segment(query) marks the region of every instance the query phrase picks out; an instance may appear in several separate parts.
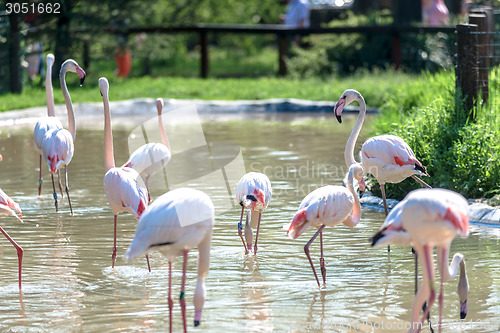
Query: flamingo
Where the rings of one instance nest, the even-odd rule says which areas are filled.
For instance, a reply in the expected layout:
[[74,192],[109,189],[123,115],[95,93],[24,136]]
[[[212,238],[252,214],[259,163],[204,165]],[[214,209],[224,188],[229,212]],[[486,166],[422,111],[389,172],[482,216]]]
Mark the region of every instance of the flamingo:
[[[104,125],[104,156],[106,173],[104,177],[104,185],[108,202],[114,214],[114,243],[112,257],[112,268],[114,268],[116,256],[117,248],[116,236],[117,232],[117,215],[122,212],[127,212],[132,214],[138,221],[148,205],[147,194],[143,186],[142,178],[134,169],[126,167],[115,167],[113,151],[113,140],[111,126],[111,119],[109,105],[109,84],[107,78],[101,77],[99,80],[99,86],[100,92],[103,98],[104,116],[105,120]],[[148,270],[151,271],[148,256],[146,255]]]
[[360,165],[356,163],[349,168],[347,183],[347,187],[329,185],[321,187],[308,194],[302,201],[297,212],[288,227],[288,236],[293,239],[297,238],[311,225],[319,229],[304,247],[304,250],[316,279],[319,288],[321,286],[309,253],[309,247],[319,234],[321,251],[320,264],[323,281],[324,285],[326,282],[326,270],[323,255],[323,247],[322,234],[323,230],[326,226],[333,227],[342,223],[351,228],[355,227],[361,219],[361,208],[358,196],[354,189],[353,180],[355,177],[359,182],[363,176],[363,171]]
[[[5,215],[12,215],[16,217],[19,221],[23,222],[22,217],[22,213],[20,208],[18,204],[12,200],[9,196],[0,189],[0,214]],[[18,259],[18,263],[19,289],[22,290],[22,267],[23,251],[22,247],[17,244],[0,225],[0,230],[2,233],[17,250]],[[19,213],[20,217],[16,214],[15,210]]]
[[[65,177],[65,189],[69,204],[71,215],[73,214],[69,193],[69,185],[67,171],[67,167],[73,157],[74,151],[74,141],[76,134],[76,129],[73,108],[70,96],[66,84],[65,76],[68,71],[75,72],[79,77],[82,85],[85,78],[85,71],[80,67],[76,61],[69,59],[62,64],[59,76],[62,90],[68,114],[68,124],[69,130],[61,128],[55,128],[47,132],[43,138],[41,147],[43,157],[46,161],[51,174],[53,187],[56,212],[58,211],[57,193],[55,188],[54,179],[54,174],[60,169],[64,167]],[[59,186],[62,193],[62,186],[59,182]]]
[[[448,266],[448,259],[451,241],[458,235],[467,237],[469,229],[468,204],[465,198],[459,194],[450,190],[442,189],[417,189],[409,193],[391,212],[387,217],[383,227],[372,238],[372,246],[380,246],[386,244],[407,245],[411,243],[422,260],[423,280],[422,285],[417,292],[413,304],[411,317],[412,323],[409,332],[419,332],[425,319],[428,315],[435,298],[434,281],[434,262],[432,256],[432,249],[437,245],[437,255],[438,267],[441,277],[441,282],[439,298],[439,332],[441,330],[443,299],[443,284],[456,276],[460,266],[460,276],[457,291],[460,302],[460,316],[463,320],[467,313],[467,300],[469,288],[463,254],[457,253],[453,256],[452,263]],[[419,320],[420,310],[427,299],[429,305],[425,307],[424,316]]]
[[[388,212],[385,191],[385,185],[387,182],[392,183],[398,183],[410,176],[422,185],[429,188],[431,187],[415,175],[428,176],[426,169],[416,157],[412,150],[404,140],[397,136],[391,135],[379,135],[371,138],[364,142],[361,149],[361,163],[365,173],[371,173],[377,180],[380,185],[383,198],[384,209],[387,217]],[[354,147],[365,118],[366,112],[366,104],[362,95],[357,90],[349,89],[344,92],[334,108],[334,112],[339,123],[343,122],[341,116],[344,107],[355,101],[359,102],[360,108],[358,117],[351,134],[347,142],[344,155],[346,164],[348,167],[356,162],[354,156]]]
[[194,319],[194,326],[198,326],[201,321],[202,311],[205,299],[205,285],[204,280],[209,270],[211,241],[214,222],[214,206],[208,195],[198,190],[187,188],[178,188],[161,195],[150,205],[140,219],[134,239],[125,254],[124,259],[129,262],[138,257],[151,251],[158,251],[169,260],[169,289],[168,293],[170,324],[170,332],[172,332],[172,322],[173,300],[171,295],[172,263],[177,256],[183,255],[183,271],[181,283],[180,302],[184,332],[186,332],[186,303],[184,299],[188,253],[191,248],[198,247],[199,252],[198,261],[198,277],[194,297],[195,314]]
[[54,102],[53,92],[52,85],[52,69],[55,59],[54,54],[48,54],[47,57],[46,80],[45,87],[46,91],[47,111],[47,116],[39,119],[35,126],[34,133],[34,143],[36,150],[40,152],[39,167],[39,179],[38,196],[40,196],[42,187],[43,180],[42,175],[42,153],[41,149],[42,141],[48,131],[55,129],[61,129],[62,125],[59,119],[55,117]]
[[164,104],[163,99],[159,98],[156,101],[156,105],[158,113],[158,119],[161,141],[161,143],[147,143],[140,147],[132,153],[128,160],[123,166],[126,167],[131,167],[137,171],[145,181],[146,188],[148,193],[148,203],[150,200],[150,193],[148,183],[150,177],[165,167],[171,158],[170,146],[165,132],[162,120],[162,111]]
[[[245,249],[245,254],[252,250],[253,228],[257,227],[254,249],[254,255],[256,255],[258,247],[257,245],[259,233],[261,217],[262,212],[267,208],[272,196],[272,187],[269,179],[265,174],[254,172],[249,172],[243,176],[237,184],[236,195],[236,200],[242,206],[240,221],[238,225],[238,232]],[[245,230],[246,246],[242,234],[242,220],[245,208],[248,210]]]

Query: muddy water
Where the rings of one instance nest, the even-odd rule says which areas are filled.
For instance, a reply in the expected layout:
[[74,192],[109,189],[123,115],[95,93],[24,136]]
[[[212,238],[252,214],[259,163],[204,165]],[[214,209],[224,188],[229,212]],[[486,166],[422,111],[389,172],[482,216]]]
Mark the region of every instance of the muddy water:
[[[153,182],[152,198],[180,184],[195,185],[213,196],[218,207],[211,254],[211,270],[206,280],[207,296],[201,327],[192,326],[193,311],[192,300],[196,278],[196,251],[191,252],[186,290],[189,332],[402,332],[409,319],[413,292],[413,258],[408,248],[394,248],[388,256],[386,249],[371,249],[367,240],[383,222],[384,214],[364,209],[361,223],[354,230],[343,226],[325,229],[324,235],[327,281],[326,289],[318,290],[302,247],[313,234],[311,229],[295,241],[286,237],[281,225],[289,222],[303,197],[316,187],[328,184],[340,184],[344,172],[343,149],[354,120],[339,125],[330,115],[284,115],[261,116],[203,117],[202,134],[209,147],[196,150],[199,144],[174,150],[174,155],[191,148],[195,158],[179,165],[174,163]],[[23,269],[23,292],[19,293],[17,285],[17,258],[15,250],[5,238],[0,237],[0,331],[61,332],[112,332],[123,331],[160,332],[168,330],[167,263],[157,252],[151,255],[152,274],[141,259],[128,265],[121,258],[134,235],[136,220],[128,214],[119,215],[117,267],[111,269],[113,218],[104,194],[103,183],[104,172],[102,119],[79,121],[74,157],[69,167],[71,197],[75,214],[71,217],[65,197],[59,213],[55,213],[50,181],[44,165],[44,188],[41,198],[37,197],[38,155],[32,144],[32,127],[1,127],[0,148],[3,156],[1,188],[21,205],[25,224],[10,216],[1,216],[0,223],[25,250]],[[464,331],[497,332],[500,328],[500,264],[498,259],[500,229],[473,224],[469,239],[455,239],[451,251],[464,253],[469,271],[470,292],[468,318],[461,324]],[[247,171],[264,171],[272,181],[274,194],[268,209],[263,215],[257,257],[245,256],[236,231],[240,210],[226,199],[236,187],[230,180],[228,188],[213,188],[196,177],[182,176],[185,167],[199,176],[207,175],[206,164],[215,170],[234,160],[238,155]],[[116,163],[121,164],[127,160],[129,136],[140,122],[118,117],[113,119]],[[455,280],[445,284],[444,332],[457,332],[458,304]],[[169,123],[166,129],[173,146],[177,142],[189,142],[194,132],[192,125]],[[177,301],[174,311],[174,331],[182,331],[180,310]],[[174,295],[178,295],[181,264],[174,264]],[[311,253],[319,264],[319,245],[312,244]],[[225,180],[236,178],[227,171]],[[434,307],[433,320],[437,323],[437,311]]]

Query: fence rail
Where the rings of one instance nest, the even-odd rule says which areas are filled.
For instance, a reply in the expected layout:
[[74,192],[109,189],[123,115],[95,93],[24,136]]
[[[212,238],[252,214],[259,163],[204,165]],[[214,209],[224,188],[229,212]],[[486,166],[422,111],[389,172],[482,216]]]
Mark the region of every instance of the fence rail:
[[[323,28],[314,28],[300,29],[287,27],[282,25],[266,24],[259,25],[239,24],[197,24],[186,26],[160,26],[117,28],[109,28],[103,32],[116,34],[128,34],[151,33],[169,34],[182,33],[195,33],[199,35],[200,53],[200,77],[207,78],[209,74],[209,59],[208,34],[248,34],[252,35],[267,34],[272,34],[276,36],[276,40],[278,53],[278,75],[283,76],[287,74],[286,64],[285,60],[288,53],[288,47],[290,38],[295,35],[336,34],[346,34],[357,33],[370,35],[381,34],[385,34],[391,36],[392,49],[392,62],[395,68],[399,68],[401,64],[401,34],[407,34],[438,33],[455,34],[455,27],[451,26],[439,26],[435,27],[421,26],[399,26],[395,25],[377,26],[341,27]],[[102,32],[102,30],[93,30],[84,29],[76,31],[78,33],[91,33]]]

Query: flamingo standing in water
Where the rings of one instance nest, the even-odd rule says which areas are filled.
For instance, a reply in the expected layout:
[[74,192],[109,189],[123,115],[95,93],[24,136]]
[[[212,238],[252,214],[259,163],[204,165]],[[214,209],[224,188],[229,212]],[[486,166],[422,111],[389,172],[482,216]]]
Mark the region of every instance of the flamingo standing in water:
[[[382,194],[385,213],[388,214],[385,191],[385,185],[387,182],[392,183],[398,183],[410,176],[424,186],[429,188],[431,187],[415,175],[428,176],[426,169],[416,157],[412,150],[404,140],[397,136],[391,135],[379,135],[371,138],[364,142],[361,149],[361,164],[365,173],[371,173],[377,180],[380,185]],[[349,89],[344,92],[334,108],[334,112],[339,123],[342,122],[341,115],[344,107],[355,101],[359,102],[360,108],[359,115],[352,132],[347,142],[344,155],[346,164],[348,167],[356,162],[354,156],[354,147],[365,118],[366,112],[366,104],[361,94],[357,90]]]
[[45,83],[47,107],[47,116],[39,119],[35,126],[34,133],[34,144],[36,149],[40,152],[39,169],[39,179],[38,196],[40,196],[42,187],[43,180],[42,175],[42,154],[41,147],[43,139],[48,131],[55,129],[61,129],[62,125],[59,119],[55,116],[54,101],[52,83],[52,69],[55,59],[54,54],[48,54],[46,62],[47,63],[46,74],[46,83]]
[[[245,254],[252,250],[253,228],[257,227],[254,249],[254,254],[256,254],[258,249],[257,245],[260,226],[261,216],[262,212],[267,208],[272,196],[272,187],[269,179],[265,174],[254,172],[249,172],[243,176],[237,184],[236,195],[236,200],[242,206],[240,221],[238,225],[238,232],[245,249]],[[245,208],[248,210],[245,228],[246,245],[242,235],[242,220]]]
[[363,172],[362,167],[356,163],[350,166],[347,181],[347,187],[329,185],[318,188],[306,196],[302,201],[297,212],[288,227],[288,236],[293,239],[297,238],[311,225],[319,229],[304,247],[304,250],[312,269],[319,287],[320,283],[309,253],[309,247],[319,234],[321,251],[320,264],[323,281],[324,285],[326,282],[326,270],[324,262],[323,251],[322,231],[326,226],[333,227],[342,223],[351,228],[357,225],[361,217],[361,208],[358,196],[354,189],[353,180],[355,177],[359,182],[363,176]]
[[171,155],[169,143],[165,131],[162,120],[162,111],[164,104],[163,99],[157,98],[156,102],[161,143],[147,143],[140,147],[132,153],[128,160],[124,165],[124,167],[131,167],[137,171],[145,181],[146,188],[148,193],[148,201],[150,203],[149,178],[164,168],[171,159]]
[[[60,72],[60,82],[68,114],[68,124],[69,130],[61,128],[56,128],[51,130],[46,133],[42,141],[42,154],[48,165],[49,170],[51,174],[54,193],[53,193],[56,211],[58,211],[57,193],[55,188],[54,179],[54,174],[60,169],[64,167],[65,177],[65,189],[68,200],[71,213],[73,215],[71,203],[69,195],[69,185],[67,171],[67,167],[73,157],[74,149],[74,141],[76,134],[76,129],[73,108],[70,96],[66,84],[65,76],[68,71],[77,73],[80,79],[80,84],[83,84],[85,77],[85,71],[80,67],[76,61],[69,59],[62,64]],[[62,185],[59,183],[60,190],[62,194]]]
[[183,271],[181,285],[180,301],[184,332],[186,332],[186,303],[184,299],[188,253],[191,248],[198,247],[199,252],[198,261],[198,278],[194,296],[194,305],[195,309],[194,322],[195,327],[200,324],[205,297],[205,286],[204,279],[209,270],[211,241],[214,222],[214,206],[209,196],[198,190],[187,188],[179,188],[168,192],[157,198],[147,209],[140,219],[134,239],[124,256],[127,262],[151,251],[158,251],[169,260],[169,289],[168,293],[170,324],[170,332],[172,332],[172,318],[173,300],[171,295],[172,263],[177,256],[183,255]]
[[[460,302],[460,316],[463,320],[467,313],[467,298],[469,290],[464,259],[462,254],[456,253],[448,267],[448,259],[451,241],[458,235],[467,237],[469,229],[468,204],[464,197],[457,193],[446,189],[418,189],[409,193],[391,212],[387,217],[382,229],[372,237],[372,247],[387,244],[406,245],[411,244],[422,259],[423,280],[422,285],[417,292],[414,300],[411,319],[412,323],[409,332],[419,332],[423,322],[428,316],[431,307],[435,299],[434,281],[434,262],[432,256],[432,249],[437,245],[437,253],[438,267],[441,277],[441,287],[439,297],[439,332],[441,328],[443,299],[443,283],[455,277],[460,266],[460,277],[457,289]],[[423,317],[419,318],[420,310],[427,299],[428,302]]]
[[[0,214],[5,215],[12,215],[16,217],[19,221],[23,222],[22,217],[22,213],[19,205],[15,202],[6,194],[0,188]],[[16,248],[18,257],[18,261],[19,289],[23,288],[22,287],[22,267],[23,251],[22,247],[17,244],[7,233],[0,225],[0,231],[12,244]],[[20,217],[14,212],[17,211],[21,217]]]
[[[99,86],[100,92],[103,98],[104,116],[105,120],[104,125],[104,156],[106,173],[104,177],[104,185],[108,202],[114,214],[114,243],[112,257],[112,266],[114,269],[117,249],[116,239],[117,231],[117,215],[122,212],[128,212],[134,216],[138,220],[148,205],[147,194],[143,187],[142,179],[138,173],[134,169],[126,167],[115,167],[113,148],[113,140],[111,126],[111,118],[109,106],[109,84],[107,79],[103,77],[99,79]],[[148,270],[151,271],[148,256],[146,255]]]

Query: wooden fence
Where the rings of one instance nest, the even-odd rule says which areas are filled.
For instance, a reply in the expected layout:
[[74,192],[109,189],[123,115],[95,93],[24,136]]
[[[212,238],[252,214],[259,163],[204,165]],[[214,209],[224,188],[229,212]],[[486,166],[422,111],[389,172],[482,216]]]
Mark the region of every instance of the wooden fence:
[[455,27],[449,26],[432,27],[424,26],[395,26],[397,25],[377,26],[342,27],[334,28],[313,28],[303,29],[291,28],[281,25],[269,25],[223,24],[198,24],[190,26],[167,27],[163,26],[143,27],[137,27],[125,29],[110,29],[106,32],[118,34],[158,33],[162,34],[191,33],[198,34],[199,38],[200,52],[200,77],[205,78],[209,77],[209,56],[208,35],[213,34],[217,35],[224,34],[242,34],[255,35],[270,34],[276,36],[276,42],[278,53],[277,57],[278,65],[278,75],[283,76],[287,75],[286,60],[288,52],[289,41],[296,35],[332,34],[334,35],[358,33],[368,35],[384,34],[391,37],[391,45],[392,63],[395,68],[399,68],[402,62],[401,55],[401,37],[403,34],[442,33],[451,34],[455,33]]

